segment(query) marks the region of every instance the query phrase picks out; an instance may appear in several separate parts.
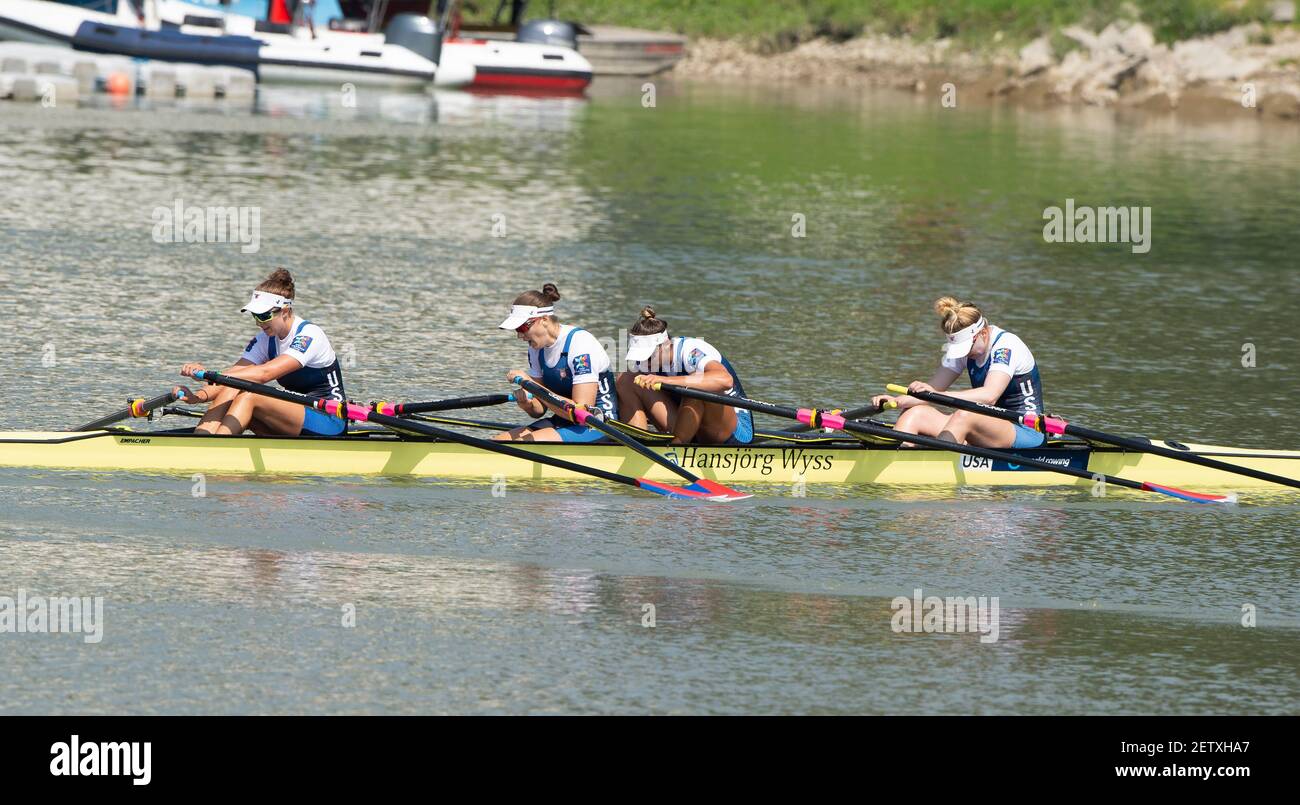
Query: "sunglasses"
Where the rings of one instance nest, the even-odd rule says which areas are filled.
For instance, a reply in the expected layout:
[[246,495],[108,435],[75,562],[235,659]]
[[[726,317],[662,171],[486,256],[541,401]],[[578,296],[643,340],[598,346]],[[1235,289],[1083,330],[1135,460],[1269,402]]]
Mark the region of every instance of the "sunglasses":
[[268,323],[273,320],[278,313],[283,309],[281,308],[275,308],[264,313],[250,313],[257,323],[262,324]]
[[516,332],[522,335],[527,333],[538,319],[534,318],[526,320],[523,324],[516,328]]

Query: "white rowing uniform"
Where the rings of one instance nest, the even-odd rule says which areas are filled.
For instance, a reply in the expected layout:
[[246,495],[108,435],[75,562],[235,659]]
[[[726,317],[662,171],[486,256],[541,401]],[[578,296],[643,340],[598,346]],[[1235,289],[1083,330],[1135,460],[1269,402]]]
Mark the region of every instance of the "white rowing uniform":
[[617,419],[618,411],[610,358],[599,342],[590,332],[572,325],[562,325],[554,343],[541,350],[528,348],[529,375],[550,390],[572,400],[574,385],[597,384],[595,406],[609,419]]
[[1043,409],[1043,390],[1038,368],[1033,354],[1020,338],[1014,334],[989,324],[990,345],[983,364],[978,364],[973,358],[943,359],[942,366],[956,373],[968,372],[972,388],[985,386],[989,372],[1000,372],[1009,376],[1011,381],[995,405],[1021,413],[1041,413]]
[[[666,377],[686,376],[704,372],[710,363],[719,363],[732,377],[732,386],[722,393],[731,396],[746,396],[736,370],[720,351],[703,339],[687,337],[674,337],[673,342],[673,355],[671,365],[666,367],[651,366],[657,362],[653,356],[649,360],[632,363],[637,374],[653,373]],[[735,443],[746,444],[753,440],[752,412],[748,409],[736,407],[737,425],[731,438]]]
[[302,367],[279,378],[277,382],[284,388],[315,398],[345,400],[341,369],[335,352],[328,338],[319,326],[295,316],[288,333],[284,338],[274,338],[263,331],[254,336],[243,353],[243,359],[259,366],[281,355],[288,355]]

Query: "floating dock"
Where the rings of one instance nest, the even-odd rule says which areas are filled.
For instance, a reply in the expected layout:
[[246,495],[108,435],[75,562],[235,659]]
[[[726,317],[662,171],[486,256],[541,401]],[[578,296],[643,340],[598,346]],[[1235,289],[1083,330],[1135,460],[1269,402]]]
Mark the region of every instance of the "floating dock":
[[0,41],[0,99],[35,102],[51,105],[74,104],[99,92],[126,97],[142,96],[157,100],[169,99],[251,101],[256,95],[256,76],[252,71],[238,68],[135,60],[127,57],[86,53],[59,46]]

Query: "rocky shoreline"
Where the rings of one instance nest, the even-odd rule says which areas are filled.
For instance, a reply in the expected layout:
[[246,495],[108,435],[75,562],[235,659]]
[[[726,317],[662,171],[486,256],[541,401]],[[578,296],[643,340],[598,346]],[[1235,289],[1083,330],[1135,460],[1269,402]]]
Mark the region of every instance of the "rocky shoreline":
[[939,93],[950,82],[964,100],[972,98],[1036,105],[1080,104],[1198,112],[1224,116],[1245,114],[1300,122],[1300,29],[1289,25],[1247,24],[1207,37],[1167,44],[1157,43],[1151,29],[1143,23],[1113,23],[1097,33],[1074,25],[1015,49],[995,43],[987,52],[973,52],[948,39],[923,41],[902,37],[866,35],[839,43],[818,38],[781,53],[763,53],[747,43],[728,40],[695,40],[675,71],[680,77],[727,81],[801,83],[822,85],[890,87],[922,93]]

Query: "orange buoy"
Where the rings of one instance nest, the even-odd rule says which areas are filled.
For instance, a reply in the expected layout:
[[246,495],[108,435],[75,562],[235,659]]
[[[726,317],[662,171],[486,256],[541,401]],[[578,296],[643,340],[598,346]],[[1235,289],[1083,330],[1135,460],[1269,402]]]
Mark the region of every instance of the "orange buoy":
[[105,80],[105,88],[107,93],[113,95],[129,95],[132,89],[132,82],[130,78],[124,74],[120,73],[110,73]]

